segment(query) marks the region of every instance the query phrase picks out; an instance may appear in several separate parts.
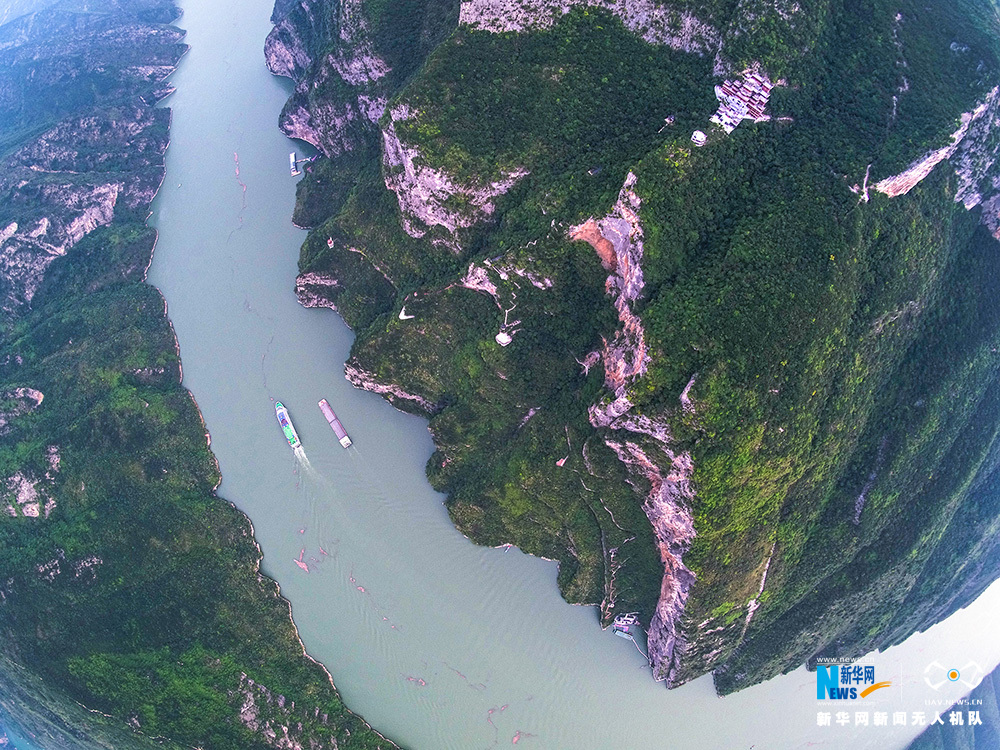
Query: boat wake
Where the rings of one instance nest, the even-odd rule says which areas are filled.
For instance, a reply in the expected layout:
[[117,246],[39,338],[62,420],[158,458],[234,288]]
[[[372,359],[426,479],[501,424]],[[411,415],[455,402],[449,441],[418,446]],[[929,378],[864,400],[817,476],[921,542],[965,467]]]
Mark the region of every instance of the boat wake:
[[295,488],[301,499],[298,521],[296,527],[300,549],[299,558],[292,561],[305,573],[315,573],[326,560],[336,557],[340,540],[336,535],[338,524],[328,499],[330,487],[322,472],[313,467],[301,444],[300,445],[293,449],[293,472],[296,478]]
[[296,468],[301,470],[301,474],[306,474],[317,479],[321,474],[314,468],[305,452],[303,447],[299,445],[292,450],[295,458]]

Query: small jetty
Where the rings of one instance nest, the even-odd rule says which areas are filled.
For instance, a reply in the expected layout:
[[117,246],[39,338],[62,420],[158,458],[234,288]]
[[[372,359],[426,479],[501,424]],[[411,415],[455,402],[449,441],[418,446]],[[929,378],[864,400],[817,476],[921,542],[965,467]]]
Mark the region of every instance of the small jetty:
[[613,623],[613,631],[615,635],[630,640],[634,640],[635,633],[639,627],[638,613],[619,614],[615,619]]
[[[304,164],[308,165],[317,160],[320,154],[316,154],[310,157],[304,157],[301,159],[296,159],[296,152],[292,151],[289,155],[289,163],[291,175],[293,177],[301,175],[302,171],[298,166]],[[311,167],[306,166],[305,171],[311,171]]]
[[617,615],[614,619],[612,628],[615,635],[627,640],[630,640],[637,649],[645,658],[649,658],[640,645],[637,636],[642,630],[641,626],[639,622],[638,613],[634,612],[630,613]]
[[342,424],[326,399],[322,399],[318,403],[320,409],[336,435],[340,443],[345,449],[351,446],[352,442]]

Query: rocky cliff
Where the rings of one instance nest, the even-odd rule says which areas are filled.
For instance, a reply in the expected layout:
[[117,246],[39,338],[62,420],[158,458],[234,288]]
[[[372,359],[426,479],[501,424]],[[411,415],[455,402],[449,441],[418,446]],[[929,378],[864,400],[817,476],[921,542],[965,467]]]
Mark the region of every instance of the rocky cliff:
[[714,55],[720,47],[720,35],[718,30],[685,9],[643,0],[629,0],[625,2],[604,2],[600,0],[575,2],[562,0],[535,0],[527,3],[508,0],[467,0],[462,3],[460,22],[472,28],[495,33],[518,32],[548,28],[573,6],[586,6],[604,9],[618,17],[626,27],[650,44],[662,44],[688,52]]
[[[1000,124],[1000,89],[993,87],[973,111],[960,114],[960,127],[949,137],[950,143],[933,150],[911,164],[901,173],[884,178],[875,184],[875,190],[892,197],[906,194],[930,174],[937,165],[946,160],[951,161],[960,181],[954,198],[969,210],[985,202],[988,207],[997,200],[998,181],[995,166],[1000,148]],[[996,213],[985,207],[982,216],[983,222],[995,232],[998,219]]]
[[[296,82],[296,90],[281,114],[280,125],[286,135],[306,141],[330,157],[359,147],[365,131],[382,116],[386,102],[383,79],[390,71],[389,63],[375,55],[360,0],[346,0],[335,4],[308,1],[283,9],[276,5],[274,19],[275,27],[265,42],[265,58],[273,74],[289,77]],[[341,93],[335,99],[318,95],[327,89]]]
[[441,227],[447,235],[434,241],[460,253],[456,235],[458,231],[491,218],[495,211],[495,200],[507,192],[528,172],[521,169],[510,170],[488,184],[460,183],[444,171],[427,166],[418,148],[404,143],[397,133],[396,124],[410,118],[412,113],[404,103],[391,109],[388,121],[382,131],[385,186],[397,195],[403,228],[410,237],[423,237],[430,228]]
[[0,248],[0,286],[4,297],[2,309],[12,315],[29,306],[52,261],[70,251],[79,241],[99,227],[108,226],[117,215],[143,218],[164,176],[163,158],[168,138],[169,112],[137,102],[110,109],[90,112],[82,116],[67,118],[7,156],[0,166],[0,192],[8,197],[0,211],[0,222],[7,225]]
[[620,324],[610,340],[605,340],[600,356],[604,366],[604,386],[609,394],[588,409],[590,425],[604,432],[604,441],[626,468],[629,483],[640,493],[646,493],[642,507],[653,529],[664,570],[659,597],[649,625],[648,652],[655,679],[676,684],[677,668],[687,644],[681,632],[681,620],[694,573],[684,565],[683,558],[695,536],[691,509],[695,494],[691,454],[680,450],[672,436],[666,415],[634,415],[629,390],[645,375],[650,357],[642,321],[633,310],[643,297],[643,233],[640,198],[635,194],[636,174],[629,172],[616,202],[607,216],[570,229],[570,238],[583,239],[582,228],[593,222],[596,227],[585,238],[599,252],[605,242],[613,247],[612,273],[605,285],[606,292],[613,297]]

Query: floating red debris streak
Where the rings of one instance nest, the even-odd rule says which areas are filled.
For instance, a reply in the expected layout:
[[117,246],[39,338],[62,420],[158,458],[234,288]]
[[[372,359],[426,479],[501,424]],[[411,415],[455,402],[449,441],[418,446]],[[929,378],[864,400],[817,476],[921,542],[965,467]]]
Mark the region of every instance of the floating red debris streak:
[[375,600],[371,593],[364,586],[359,584],[352,571],[349,575],[349,581],[353,584],[355,589],[360,593],[364,594],[369,600],[372,607],[381,618],[383,622],[389,623],[392,630],[400,630],[396,625],[391,623],[390,619],[385,615],[385,611]]
[[295,564],[303,570],[308,573],[309,572],[309,568],[307,563],[303,561],[304,557],[305,549],[303,548],[300,553],[300,557],[296,560],[294,560]]

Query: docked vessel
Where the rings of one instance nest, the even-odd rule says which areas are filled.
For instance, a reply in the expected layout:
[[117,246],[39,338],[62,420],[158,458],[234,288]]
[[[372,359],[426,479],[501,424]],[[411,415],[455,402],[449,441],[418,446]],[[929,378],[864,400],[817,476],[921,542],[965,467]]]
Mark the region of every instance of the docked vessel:
[[290,447],[294,449],[300,446],[301,443],[291,421],[287,410],[281,402],[275,402],[275,410],[278,421],[281,426]]
[[640,627],[637,613],[630,613],[626,614],[621,614],[616,617],[613,623],[613,630],[614,634],[620,637],[634,641],[635,635],[637,631]]
[[319,407],[325,417],[339,440],[340,444],[345,448],[351,447],[352,442],[342,424],[330,406],[326,399],[319,400]]
[[290,166],[291,176],[297,176],[301,173],[297,167],[296,153],[294,151],[289,154],[289,158]]

